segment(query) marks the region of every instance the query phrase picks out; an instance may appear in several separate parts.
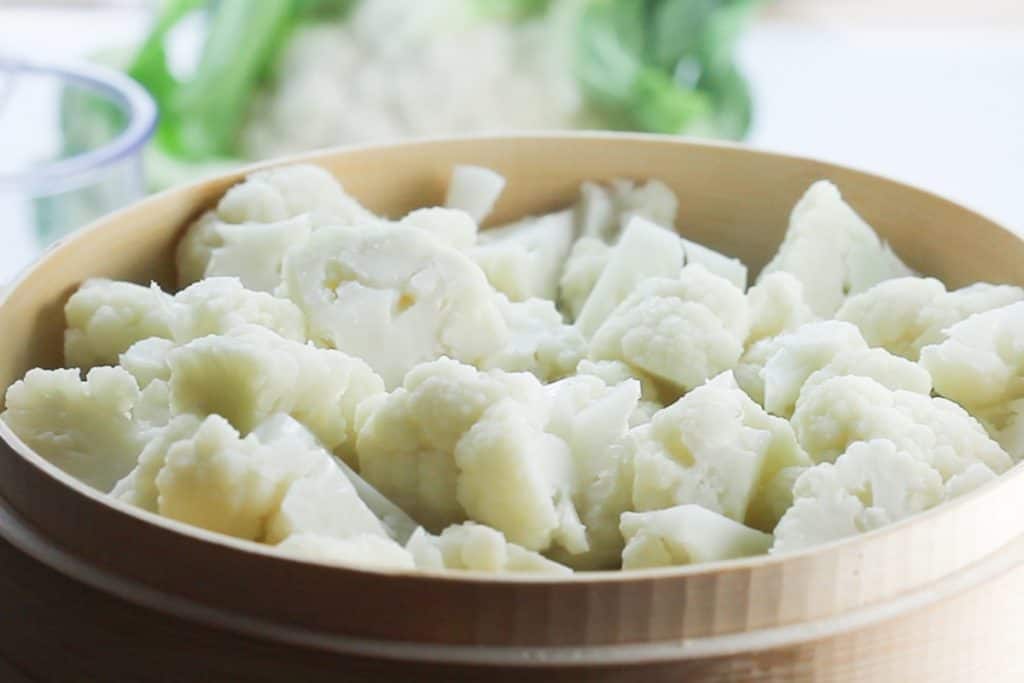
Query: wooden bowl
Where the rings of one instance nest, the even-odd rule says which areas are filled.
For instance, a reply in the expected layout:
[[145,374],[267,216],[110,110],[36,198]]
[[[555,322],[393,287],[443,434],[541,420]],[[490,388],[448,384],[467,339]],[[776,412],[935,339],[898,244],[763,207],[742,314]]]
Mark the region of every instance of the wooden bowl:
[[[1024,670],[1016,643],[1024,625],[1024,476],[1020,468],[951,503],[884,529],[796,554],[643,572],[579,574],[567,580],[469,574],[455,576],[369,572],[327,567],[279,557],[260,547],[179,524],[108,499],[49,465],[0,424],[0,654],[9,670],[3,680],[105,681],[232,680],[499,680],[530,676],[532,680],[955,682],[1019,681]],[[828,178],[912,267],[956,287],[978,280],[1024,284],[1024,242],[984,217],[919,189],[830,164],[736,147],[638,135],[562,134],[435,140],[325,152],[297,158],[327,167],[369,208],[392,216],[441,201],[450,169],[456,162],[488,165],[509,180],[492,219],[498,221],[566,205],[584,179],[660,178],[679,195],[682,234],[743,259],[756,271],[777,248],[793,204],[813,180]],[[107,217],[55,247],[17,281],[0,303],[0,388],[6,388],[32,366],[60,366],[64,301],[84,278],[102,276],[173,286],[173,248],[183,228],[245,174],[245,170],[161,194]]]

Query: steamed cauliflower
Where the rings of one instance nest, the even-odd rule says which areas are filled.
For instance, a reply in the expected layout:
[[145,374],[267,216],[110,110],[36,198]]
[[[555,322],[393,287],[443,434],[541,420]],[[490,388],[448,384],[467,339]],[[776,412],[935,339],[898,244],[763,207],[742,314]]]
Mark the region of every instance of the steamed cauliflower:
[[178,345],[206,335],[222,334],[242,325],[260,325],[290,339],[305,340],[305,319],[295,304],[266,293],[246,290],[238,279],[225,277],[202,280],[173,296],[163,292],[154,284],[149,287],[101,279],[88,280],[70,297],[64,309],[68,327],[65,336],[65,361],[68,365],[85,369],[98,365],[117,364],[120,355],[137,342],[152,338],[169,339]]
[[479,362],[500,349],[507,339],[507,331],[493,291],[480,268],[464,254],[431,239],[421,231],[410,227],[380,227],[372,230],[333,226],[321,228],[304,244],[287,252],[284,263],[284,293],[305,312],[310,337],[317,343],[362,358],[379,374],[388,387],[397,387],[411,367],[446,355],[465,362]]
[[686,266],[675,279],[650,278],[640,283],[633,291],[604,321],[592,337],[589,355],[592,360],[619,360],[652,376],[664,385],[666,395],[678,395],[699,385],[707,379],[733,367],[740,357],[749,327],[749,317],[746,300],[742,292],[730,283],[699,266]]
[[92,487],[104,492],[109,491],[117,481],[131,470],[147,439],[147,430],[133,419],[133,410],[140,397],[139,387],[134,378],[122,368],[99,367],[91,369],[83,382],[77,369],[31,370],[20,380],[7,389],[5,401],[6,408],[0,417],[21,440],[43,458]]
[[791,427],[785,420],[768,415],[738,387],[730,373],[723,373],[654,415],[650,423],[631,431],[634,475],[632,502],[636,511],[657,510],[683,504],[697,504],[739,522],[770,530],[777,520],[772,517],[774,507],[762,496],[768,482],[784,468],[810,465],[811,461],[798,444]]
[[675,507],[644,513],[625,512],[622,516],[621,528],[626,544],[622,554],[622,569],[632,569],[672,566],[732,559],[766,553],[772,543],[772,535],[745,526],[729,518],[697,505],[681,505]]
[[831,317],[840,306],[847,295],[859,293],[884,280],[913,274],[851,207],[844,202],[837,188],[828,181],[819,181],[811,186],[793,209],[785,238],[776,255],[765,267],[760,277],[779,271],[791,273],[803,284],[806,300],[814,314],[820,317]]
[[486,168],[459,165],[450,176],[445,206],[417,208],[393,219],[371,214],[325,169],[301,164],[250,173],[189,227],[176,249],[180,292],[100,279],[83,282],[65,306],[65,370],[32,370],[8,389],[2,420],[26,445],[59,468],[123,502],[197,527],[263,544],[285,556],[355,569],[538,573],[558,577],[577,571],[666,567],[795,550],[877,529],[984,486],[1024,457],[1024,288],[981,283],[953,291],[931,278],[915,277],[826,180],[813,185],[795,207],[780,250],[748,291],[745,263],[675,233],[679,203],[671,189],[659,181],[584,183],[573,206],[481,231],[505,186],[505,178]]
[[238,430],[247,433],[272,414],[285,412],[306,425],[325,447],[354,462],[356,410],[361,402],[383,392],[383,383],[363,361],[335,350],[318,348],[283,338],[264,328],[246,325],[224,335],[202,337],[168,353],[170,401],[174,413],[215,414],[223,416]]
[[772,553],[787,552],[872,530],[899,520],[938,504],[944,499],[943,479],[940,473],[920,458],[898,447],[892,440],[881,438],[854,443],[832,463],[821,463],[803,472],[794,485],[794,504],[785,513],[775,529],[775,538]]
[[427,570],[439,570],[448,569],[490,572],[518,572],[557,575],[567,575],[571,573],[570,569],[513,543],[508,543],[502,533],[484,525],[468,522],[462,524],[449,526],[438,537],[430,534],[420,527],[406,543],[406,549],[414,559],[416,568]]
[[925,346],[938,344],[945,340],[947,329],[975,314],[1003,307],[1024,300],[1024,288],[980,283],[949,292],[941,282],[932,278],[903,277],[886,281],[847,299],[836,313],[836,318],[856,324],[870,346],[884,348],[894,354],[916,361]]

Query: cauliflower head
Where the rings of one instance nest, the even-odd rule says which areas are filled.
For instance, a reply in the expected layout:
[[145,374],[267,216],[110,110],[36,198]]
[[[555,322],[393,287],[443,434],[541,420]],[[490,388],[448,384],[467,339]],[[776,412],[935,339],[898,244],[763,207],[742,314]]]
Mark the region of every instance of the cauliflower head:
[[536,297],[553,300],[557,297],[560,274],[573,243],[574,231],[573,215],[570,209],[527,219],[481,232],[477,246],[470,251],[471,256],[483,271],[492,285],[513,301],[521,301]]
[[385,570],[411,570],[416,568],[413,557],[408,551],[391,539],[377,535],[367,534],[343,538],[303,532],[292,535],[275,546],[276,550],[290,557],[313,562],[374,571]]
[[765,276],[747,291],[747,296],[751,323],[746,342],[748,348],[758,341],[794,331],[805,324],[814,321],[816,317],[804,298],[802,282],[788,272],[776,271]]
[[504,295],[498,294],[498,304],[508,330],[508,340],[505,345],[485,359],[479,366],[483,369],[500,369],[512,372],[531,372],[544,382],[553,381],[572,374],[586,353],[586,342],[576,327],[564,323],[561,315],[550,300],[533,298],[517,302],[508,300]]

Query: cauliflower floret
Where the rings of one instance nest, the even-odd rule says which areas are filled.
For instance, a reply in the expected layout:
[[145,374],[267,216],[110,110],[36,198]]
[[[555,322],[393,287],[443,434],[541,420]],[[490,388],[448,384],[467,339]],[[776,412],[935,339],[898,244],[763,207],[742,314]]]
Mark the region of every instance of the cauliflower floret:
[[425,231],[439,241],[453,248],[461,250],[469,249],[476,243],[478,228],[477,224],[466,212],[456,209],[436,207],[418,209],[409,213],[401,220],[400,224],[414,227]]
[[586,352],[586,342],[576,328],[563,322],[561,315],[550,300],[534,298],[519,302],[509,301],[504,295],[498,294],[498,304],[509,332],[509,339],[503,348],[486,358],[479,366],[483,369],[500,369],[513,372],[531,372],[544,382],[552,381],[572,374]]
[[889,439],[903,450],[935,468],[947,480],[978,461],[999,474],[1009,468],[1011,460],[998,444],[990,438],[980,424],[958,405],[950,401],[901,390],[892,391],[870,377],[845,376],[828,379],[802,394],[791,420],[799,441],[815,462],[833,461],[855,442],[876,439]]
[[169,353],[171,407],[177,413],[220,414],[245,434],[273,413],[287,413],[306,425],[326,447],[350,461],[354,458],[356,409],[361,401],[383,392],[383,383],[364,362],[338,351],[318,348],[283,338],[264,328],[246,325],[221,336],[210,336],[197,339]]
[[761,278],[747,293],[751,322],[751,327],[746,342],[747,348],[763,339],[772,338],[784,333],[791,332],[805,324],[815,320],[815,316],[804,299],[803,284],[790,273],[778,271]]
[[141,388],[145,388],[154,381],[160,381],[167,382],[170,378],[170,369],[167,363],[167,355],[179,345],[172,340],[158,337],[151,337],[134,343],[124,352],[119,355],[118,364],[132,375],[137,381]]
[[833,463],[821,463],[803,472],[794,486],[795,503],[783,516],[775,529],[773,553],[788,552],[879,528],[934,506],[944,499],[942,476],[925,462],[885,438],[855,443]]
[[486,230],[480,233],[478,245],[469,252],[494,287],[515,302],[537,297],[554,300],[558,292],[559,277],[573,242],[574,228],[571,209],[532,218],[527,218],[508,225]]
[[736,377],[741,387],[756,401],[761,404],[771,413],[787,417],[791,415],[801,388],[810,375],[829,364],[835,356],[843,352],[866,350],[867,346],[856,327],[850,324],[829,320],[805,324],[792,332],[757,342],[743,355],[736,369]]
[[621,360],[663,382],[663,396],[676,396],[699,385],[707,379],[735,365],[743,350],[742,341],[746,336],[749,323],[746,301],[741,291],[725,280],[710,273],[701,266],[687,266],[677,279],[651,278],[644,281],[610,314],[593,336],[589,354],[592,360]]
[[528,373],[483,372],[450,359],[444,358],[414,367],[404,378],[403,385],[385,396],[366,402],[359,411],[357,450],[361,475],[389,499],[430,530],[438,531],[451,524],[463,521],[467,515],[456,498],[456,484],[459,472],[454,455],[457,443],[491,406],[506,398],[512,398],[536,411],[538,422],[546,409],[545,395],[540,382]]
[[1016,463],[1024,459],[1024,399],[1019,399],[997,407],[983,414],[983,422],[987,430]]
[[467,362],[479,362],[502,347],[508,336],[494,292],[479,268],[463,253],[440,244],[418,229],[406,227],[382,227],[369,231],[356,228],[324,227],[315,232],[304,246],[289,251],[285,258],[285,293],[305,312],[311,337],[318,343],[365,359],[389,387],[396,387],[412,366],[446,355]]
[[726,372],[689,393],[672,405],[656,413],[649,424],[636,428],[631,432],[634,462],[633,503],[637,511],[661,509],[681,504],[694,503],[738,521],[769,531],[777,520],[771,517],[775,505],[761,495],[767,485],[782,468],[810,465],[810,460],[797,443],[790,425],[784,420],[768,415],[737,386],[731,373]]
[[6,393],[6,409],[0,417],[21,440],[43,458],[90,486],[104,492],[109,491],[117,481],[132,469],[145,442],[146,431],[133,420],[133,409],[140,396],[138,385],[129,373],[118,367],[99,367],[91,369],[83,382],[77,369],[31,370],[20,380],[9,387]]
[[377,535],[364,534],[343,539],[311,533],[298,533],[289,537],[276,546],[277,550],[291,557],[314,562],[368,570],[411,570],[416,568],[413,557],[408,551],[391,539]]
[[591,182],[584,182],[581,187],[579,201],[574,209],[581,238],[591,238],[606,242],[614,242],[621,230],[633,217],[638,216],[670,230],[674,226],[679,202],[672,190],[660,181],[652,180],[642,184],[626,179],[615,179],[606,186]]
[[729,518],[697,505],[682,505],[671,508],[643,513],[624,512],[621,518],[621,531],[627,542],[622,554],[622,569],[632,569],[684,565],[694,563],[719,561],[766,553],[773,542],[771,535],[745,526]]
[[545,387],[552,398],[546,430],[562,439],[570,448],[575,468],[575,485],[574,504],[585,526],[588,549],[581,553],[571,553],[558,548],[551,549],[549,553],[554,559],[578,569],[610,569],[617,565],[623,542],[618,528],[619,514],[631,508],[633,471],[631,457],[625,442],[630,425],[629,421],[637,407],[640,390],[638,381],[628,380],[610,386],[597,377],[583,375],[565,379]]
[[575,322],[585,337],[592,337],[605,320],[630,294],[639,284],[650,278],[677,278],[683,266],[683,250],[678,235],[637,216],[627,225],[620,240],[612,249],[606,264],[581,308]]
[[178,283],[184,286],[213,275],[237,275],[248,288],[271,292],[281,282],[281,266],[285,249],[304,243],[313,229],[325,225],[372,225],[382,222],[348,195],[338,181],[326,170],[310,165],[292,165],[254,173],[227,191],[214,210],[203,215],[186,233],[177,248]]
[[857,324],[869,345],[882,347],[894,354],[916,361],[924,346],[941,343],[946,337],[945,330],[974,314],[1000,308],[1024,299],[1024,289],[1017,287],[979,283],[948,293],[943,284],[932,278],[905,277],[882,282],[864,292],[850,297],[836,313],[836,318]]
[[252,324],[263,326],[291,339],[305,340],[305,322],[301,312],[293,303],[264,293],[245,290],[237,278],[211,278],[195,284],[173,296],[165,293],[154,284],[149,287],[101,279],[87,280],[70,298],[65,307],[68,328],[65,334],[65,361],[68,365],[83,368],[117,363],[120,355],[136,342],[154,337],[168,339],[180,344],[208,334],[221,334],[241,325]]
[[612,250],[604,241],[591,237],[581,237],[574,243],[565,263],[560,279],[558,299],[560,307],[568,314],[571,319],[576,320],[584,304],[609,261]]
[[452,170],[445,201],[445,207],[465,211],[475,222],[480,223],[489,215],[502,192],[506,183],[505,178],[491,169],[472,165],[456,165]]
[[887,388],[894,390],[903,390],[927,396],[932,392],[932,379],[922,367],[902,357],[894,355],[881,348],[872,348],[853,351],[841,351],[833,357],[831,361],[808,377],[800,389],[800,393],[813,390],[814,387],[833,377],[854,375],[873,379]]
[[406,550],[413,556],[417,568],[428,570],[452,569],[491,572],[519,572],[564,575],[572,574],[572,570],[513,543],[509,543],[501,532],[486,526],[470,522],[449,526],[438,536],[431,535],[421,528],[417,529],[406,545]]
[[308,431],[288,416],[277,414],[268,418],[244,438],[218,414],[201,419],[191,414],[175,417],[144,449],[135,468],[114,487],[111,495],[142,508],[207,529],[250,540],[276,543],[293,534],[306,533],[341,538],[370,534],[387,536],[383,526],[356,494],[352,484]]
[[944,495],[947,500],[963,495],[997,478],[996,474],[988,467],[981,463],[974,463],[959,473],[950,478],[944,485]]
[[837,188],[829,181],[820,181],[813,184],[793,209],[788,229],[778,252],[762,272],[761,279],[775,271],[789,272],[802,282],[807,303],[818,317],[829,317],[833,315],[847,295],[859,293],[886,279],[911,275],[912,271],[878,237],[870,226],[843,201]]
[[534,551],[543,551],[556,544],[574,555],[590,549],[585,530],[572,503],[576,485],[572,453],[564,441],[542,429],[528,408],[512,399],[505,399],[490,407],[459,441],[453,454],[459,472],[456,484],[456,499],[470,518],[499,530],[512,542]]
[[972,410],[981,411],[1019,399],[1024,398],[1024,301],[971,316],[946,330],[948,339],[939,344],[922,348],[920,364],[932,374],[936,392]]

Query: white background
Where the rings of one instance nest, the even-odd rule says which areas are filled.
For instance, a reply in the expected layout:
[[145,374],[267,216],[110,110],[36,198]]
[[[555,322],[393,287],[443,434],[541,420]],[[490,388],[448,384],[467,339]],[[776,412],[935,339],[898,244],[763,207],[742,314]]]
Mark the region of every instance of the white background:
[[[775,19],[757,24],[745,38],[739,55],[756,93],[756,121],[749,141],[757,147],[803,154],[850,165],[908,181],[960,201],[1024,233],[1024,30],[1019,22],[1001,28],[959,27],[952,21],[933,29],[869,28],[856,24],[840,27]],[[136,12],[27,8],[4,8],[0,0],[0,52],[46,59],[70,59],[113,44],[131,44],[145,29],[145,18]],[[0,216],[0,282],[26,262],[29,242],[11,216]]]

